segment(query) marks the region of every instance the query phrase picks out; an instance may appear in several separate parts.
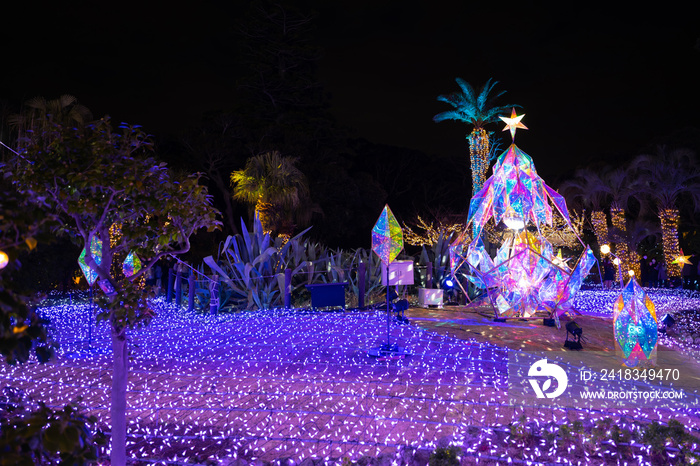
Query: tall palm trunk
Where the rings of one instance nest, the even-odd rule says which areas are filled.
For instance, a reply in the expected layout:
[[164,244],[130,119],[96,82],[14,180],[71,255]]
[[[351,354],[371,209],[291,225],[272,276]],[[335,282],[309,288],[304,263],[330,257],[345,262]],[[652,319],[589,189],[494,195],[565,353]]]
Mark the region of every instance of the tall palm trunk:
[[661,223],[663,250],[669,278],[677,278],[681,276],[681,269],[680,265],[676,263],[672,263],[680,254],[680,250],[678,236],[679,210],[675,208],[661,208],[659,214],[660,221]]
[[265,202],[260,199],[255,206],[255,214],[259,217],[264,234],[271,234],[274,226],[275,210],[275,206],[271,203]]
[[642,277],[641,279],[641,269],[640,260],[641,258],[637,251],[633,249],[629,249],[629,267],[634,271],[634,275],[641,284]]
[[602,211],[595,211],[595,210],[591,212],[591,221],[595,235],[599,245],[607,244],[608,240],[608,234],[607,219],[605,213]]
[[[634,270],[631,264],[631,259],[630,250],[626,241],[626,222],[624,210],[618,207],[611,207],[611,218],[613,227],[617,230],[620,238],[616,245],[616,253],[621,262],[620,265],[623,277],[627,277],[630,269]],[[638,273],[636,269],[634,273]]]
[[470,162],[472,175],[473,195],[480,191],[486,179],[486,173],[489,167],[490,142],[488,134],[483,128],[475,127],[468,137],[470,149]]

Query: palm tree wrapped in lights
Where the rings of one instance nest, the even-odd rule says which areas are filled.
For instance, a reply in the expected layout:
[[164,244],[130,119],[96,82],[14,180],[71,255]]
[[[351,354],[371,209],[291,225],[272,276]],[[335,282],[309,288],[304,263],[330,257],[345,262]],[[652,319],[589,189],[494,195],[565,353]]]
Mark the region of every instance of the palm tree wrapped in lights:
[[608,192],[605,183],[597,171],[588,168],[584,168],[576,171],[574,178],[566,181],[560,185],[559,192],[567,198],[567,201],[581,209],[591,209],[590,219],[597,241],[599,245],[607,244],[609,235],[607,221],[607,217],[604,211],[604,207],[607,202]]
[[680,217],[679,203],[683,197],[689,197],[696,211],[700,203],[700,168],[693,152],[686,149],[677,149],[669,152],[665,146],[658,146],[656,155],[640,155],[633,162],[632,166],[638,168],[643,176],[644,190],[655,202],[661,226],[664,258],[666,263],[668,276],[673,279],[681,276],[681,268],[678,259],[681,255],[678,237],[678,229]]
[[485,131],[484,126],[489,123],[500,122],[499,117],[508,112],[514,105],[494,106],[493,101],[505,93],[504,91],[494,95],[490,95],[497,82],[492,82],[490,78],[477,93],[472,86],[461,78],[456,78],[457,85],[461,88],[461,92],[455,92],[451,94],[438,96],[438,100],[453,105],[453,109],[439,113],[433,117],[433,121],[455,120],[464,122],[473,126],[473,130],[467,137],[470,148],[470,158],[472,177],[473,194],[479,192],[486,178],[486,173],[489,167],[491,149],[489,134]]
[[611,219],[614,230],[615,241],[617,254],[621,261],[622,274],[627,275],[631,269],[639,278],[641,274],[639,263],[639,257],[635,247],[628,242],[626,210],[631,200],[637,198],[638,188],[630,179],[633,172],[622,168],[616,168],[605,172],[602,178],[605,184],[605,188],[609,194]]
[[[259,217],[265,233],[270,233],[274,232],[281,236],[290,237],[294,227],[293,217],[299,207],[309,202],[309,192],[306,177],[296,166],[297,158],[283,156],[277,151],[273,151],[254,156],[248,159],[244,168],[231,174],[231,180],[234,186],[234,199],[246,202],[254,206],[255,214]],[[308,211],[315,211],[318,209],[312,206]]]

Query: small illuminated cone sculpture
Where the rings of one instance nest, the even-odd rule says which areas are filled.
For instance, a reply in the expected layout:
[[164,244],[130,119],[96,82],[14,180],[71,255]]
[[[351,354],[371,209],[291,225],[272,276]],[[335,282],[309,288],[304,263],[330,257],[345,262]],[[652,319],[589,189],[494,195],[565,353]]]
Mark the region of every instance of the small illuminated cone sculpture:
[[[81,253],[78,260],[81,269],[87,281],[90,288],[89,294],[90,298],[90,305],[88,309],[88,347],[91,348],[92,320],[92,301],[93,297],[92,292],[92,287],[99,275],[86,263],[85,259],[87,252],[87,248],[84,248]],[[93,236],[90,246],[90,254],[92,255],[94,262],[98,265],[100,265],[102,260],[102,250],[103,242],[98,238]]]
[[[98,277],[97,273],[86,263],[85,258],[88,251],[84,248],[78,259],[79,265],[89,285],[92,286]],[[93,237],[90,246],[90,252],[96,264],[100,266],[102,258],[102,242],[98,237]]]
[[372,249],[378,256],[385,266],[387,275],[386,309],[387,313],[387,343],[378,349],[376,353],[371,351],[370,354],[378,356],[382,354],[391,353],[396,353],[400,351],[397,345],[391,345],[390,340],[390,313],[389,290],[389,266],[396,258],[403,248],[403,236],[401,228],[387,204],[385,206],[372,230]]
[[632,276],[613,305],[613,328],[616,351],[626,366],[631,367],[653,367],[656,361],[656,353],[658,338],[658,329],[657,318],[654,304]]
[[132,251],[126,257],[122,266],[122,271],[125,276],[129,277],[137,273],[141,269],[142,265],[140,260],[138,256]]

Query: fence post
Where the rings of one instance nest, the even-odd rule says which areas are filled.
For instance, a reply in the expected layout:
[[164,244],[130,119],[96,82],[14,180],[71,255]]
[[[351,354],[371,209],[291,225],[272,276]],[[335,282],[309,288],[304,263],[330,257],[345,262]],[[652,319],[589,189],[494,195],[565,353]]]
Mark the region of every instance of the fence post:
[[195,279],[194,272],[192,269],[189,273],[188,282],[188,312],[192,312],[194,308],[195,286]]
[[366,266],[364,262],[360,262],[358,269],[358,308],[362,310],[365,306],[365,288],[366,270]]
[[174,276],[172,268],[168,268],[168,280],[166,297],[166,301],[169,305],[172,301],[173,295],[173,286]]
[[426,281],[426,288],[433,288],[433,282],[432,278],[433,270],[433,266],[432,262],[428,262],[427,264]]
[[182,296],[181,275],[181,271],[180,264],[177,264],[176,268],[175,287],[175,293],[176,305],[179,307],[181,304]]
[[215,315],[218,313],[219,301],[219,288],[218,275],[214,274],[212,280],[210,283],[210,315]]
[[284,295],[284,301],[285,309],[289,309],[291,306],[291,280],[292,270],[288,268],[285,271]]

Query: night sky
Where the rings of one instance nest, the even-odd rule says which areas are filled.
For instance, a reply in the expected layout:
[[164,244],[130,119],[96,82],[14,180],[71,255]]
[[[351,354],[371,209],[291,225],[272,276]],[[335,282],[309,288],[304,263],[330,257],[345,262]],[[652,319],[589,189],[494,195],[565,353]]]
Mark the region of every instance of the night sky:
[[[324,48],[317,75],[331,97],[332,115],[355,136],[384,144],[417,149],[427,154],[426,163],[439,163],[441,158],[468,153],[464,137],[471,129],[458,122],[433,123],[432,116],[449,108],[435,97],[459,90],[453,78],[460,77],[479,87],[490,77],[499,82],[495,90],[507,90],[500,104],[521,104],[529,131],[518,131],[518,146],[532,156],[542,177],[558,177],[592,160],[623,161],[659,141],[696,133],[700,127],[700,53],[697,15],[667,2],[669,9],[596,9],[579,3],[576,10],[512,8],[505,2],[433,2],[425,1],[332,1],[295,1],[293,5],[316,10],[315,41]],[[73,94],[97,116],[108,113],[116,120],[139,124],[158,138],[175,136],[198,123],[203,112],[226,108],[236,100],[235,80],[241,70],[231,40],[248,2],[190,2],[185,9],[171,2],[162,7],[112,2],[108,8],[101,2],[15,6],[5,13],[0,35],[4,63],[0,98],[14,111],[21,102],[38,94],[52,99],[63,93]],[[500,124],[489,128],[503,135]]]

